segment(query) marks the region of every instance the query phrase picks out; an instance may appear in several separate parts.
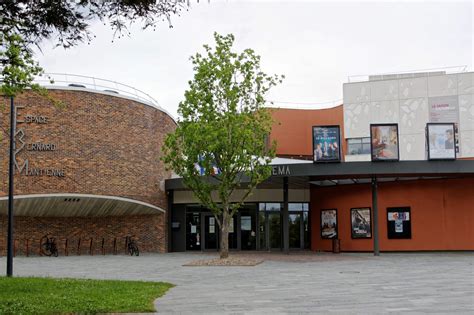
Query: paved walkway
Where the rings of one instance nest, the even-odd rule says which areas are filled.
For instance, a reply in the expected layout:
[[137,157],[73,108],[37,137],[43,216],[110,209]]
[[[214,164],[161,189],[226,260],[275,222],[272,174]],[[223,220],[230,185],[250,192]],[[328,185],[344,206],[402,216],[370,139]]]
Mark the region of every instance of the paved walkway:
[[[42,276],[110,279],[132,279],[166,281],[176,284],[166,295],[155,302],[159,313],[206,314],[278,314],[282,313],[343,314],[351,313],[369,314],[392,313],[449,313],[474,314],[474,253],[388,254],[375,258],[369,254],[292,254],[288,256],[279,254],[253,254],[264,257],[267,261],[255,267],[182,267],[185,262],[215,256],[211,254],[174,253],[169,254],[145,255],[139,257],[117,256],[76,256],[52,258],[46,257],[16,257],[14,263],[14,274],[21,276]],[[5,257],[0,259],[0,270],[5,271]]]

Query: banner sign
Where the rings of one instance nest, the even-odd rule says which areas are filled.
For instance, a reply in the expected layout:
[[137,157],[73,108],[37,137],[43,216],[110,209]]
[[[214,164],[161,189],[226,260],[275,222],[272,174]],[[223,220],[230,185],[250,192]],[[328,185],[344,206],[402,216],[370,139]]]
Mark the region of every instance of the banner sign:
[[313,162],[341,162],[340,137],[340,126],[313,126]]

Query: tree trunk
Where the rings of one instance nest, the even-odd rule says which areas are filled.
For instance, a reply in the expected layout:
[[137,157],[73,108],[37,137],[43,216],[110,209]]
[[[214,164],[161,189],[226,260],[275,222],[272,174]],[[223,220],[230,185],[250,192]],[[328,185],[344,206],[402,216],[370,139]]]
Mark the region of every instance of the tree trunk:
[[224,209],[222,216],[221,232],[220,243],[220,257],[221,259],[228,258],[229,254],[229,243],[228,245],[230,216],[230,215],[227,210],[228,209]]

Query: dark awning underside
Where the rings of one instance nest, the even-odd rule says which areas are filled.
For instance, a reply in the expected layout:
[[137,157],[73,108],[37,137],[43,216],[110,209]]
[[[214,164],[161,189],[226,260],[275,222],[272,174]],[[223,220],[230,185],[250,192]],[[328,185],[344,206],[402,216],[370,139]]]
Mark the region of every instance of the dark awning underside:
[[[273,165],[274,175],[258,186],[259,188],[278,189],[282,188],[284,176],[289,178],[289,187],[297,189],[307,188],[311,185],[326,186],[352,184],[363,184],[370,183],[372,178],[376,177],[379,182],[427,179],[474,177],[474,160],[454,160],[452,161],[409,161],[387,162],[355,162],[333,163],[317,164],[319,163],[309,163],[278,165]],[[181,178],[174,178],[165,181],[166,190],[187,190]]]

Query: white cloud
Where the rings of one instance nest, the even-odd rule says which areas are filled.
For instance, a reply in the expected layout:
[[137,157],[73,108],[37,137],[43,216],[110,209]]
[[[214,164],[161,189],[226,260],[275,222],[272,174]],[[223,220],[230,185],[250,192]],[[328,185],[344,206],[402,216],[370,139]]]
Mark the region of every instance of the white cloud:
[[[210,0],[192,4],[190,11],[172,19],[174,27],[170,29],[165,22],[154,32],[150,30],[142,31],[137,27],[133,28],[131,37],[116,39],[112,44],[112,32],[100,23],[94,24],[91,29],[98,36],[90,45],[82,44],[66,51],[61,48],[52,49],[52,43],[43,43],[43,54],[38,54],[40,62],[47,72],[60,72],[80,74],[110,79],[133,86],[148,93],[157,99],[162,106],[174,114],[192,75],[192,69],[189,57],[201,49],[203,44],[212,42],[212,32],[233,33],[236,37],[236,49],[251,48],[262,56],[262,64],[266,72],[286,75],[285,83],[274,89],[269,97],[273,100],[298,103],[315,103],[342,98],[342,84],[351,75],[370,74],[463,65],[473,68],[473,2],[420,3],[369,2],[273,1],[224,1]],[[324,106],[315,104],[314,108]]]

